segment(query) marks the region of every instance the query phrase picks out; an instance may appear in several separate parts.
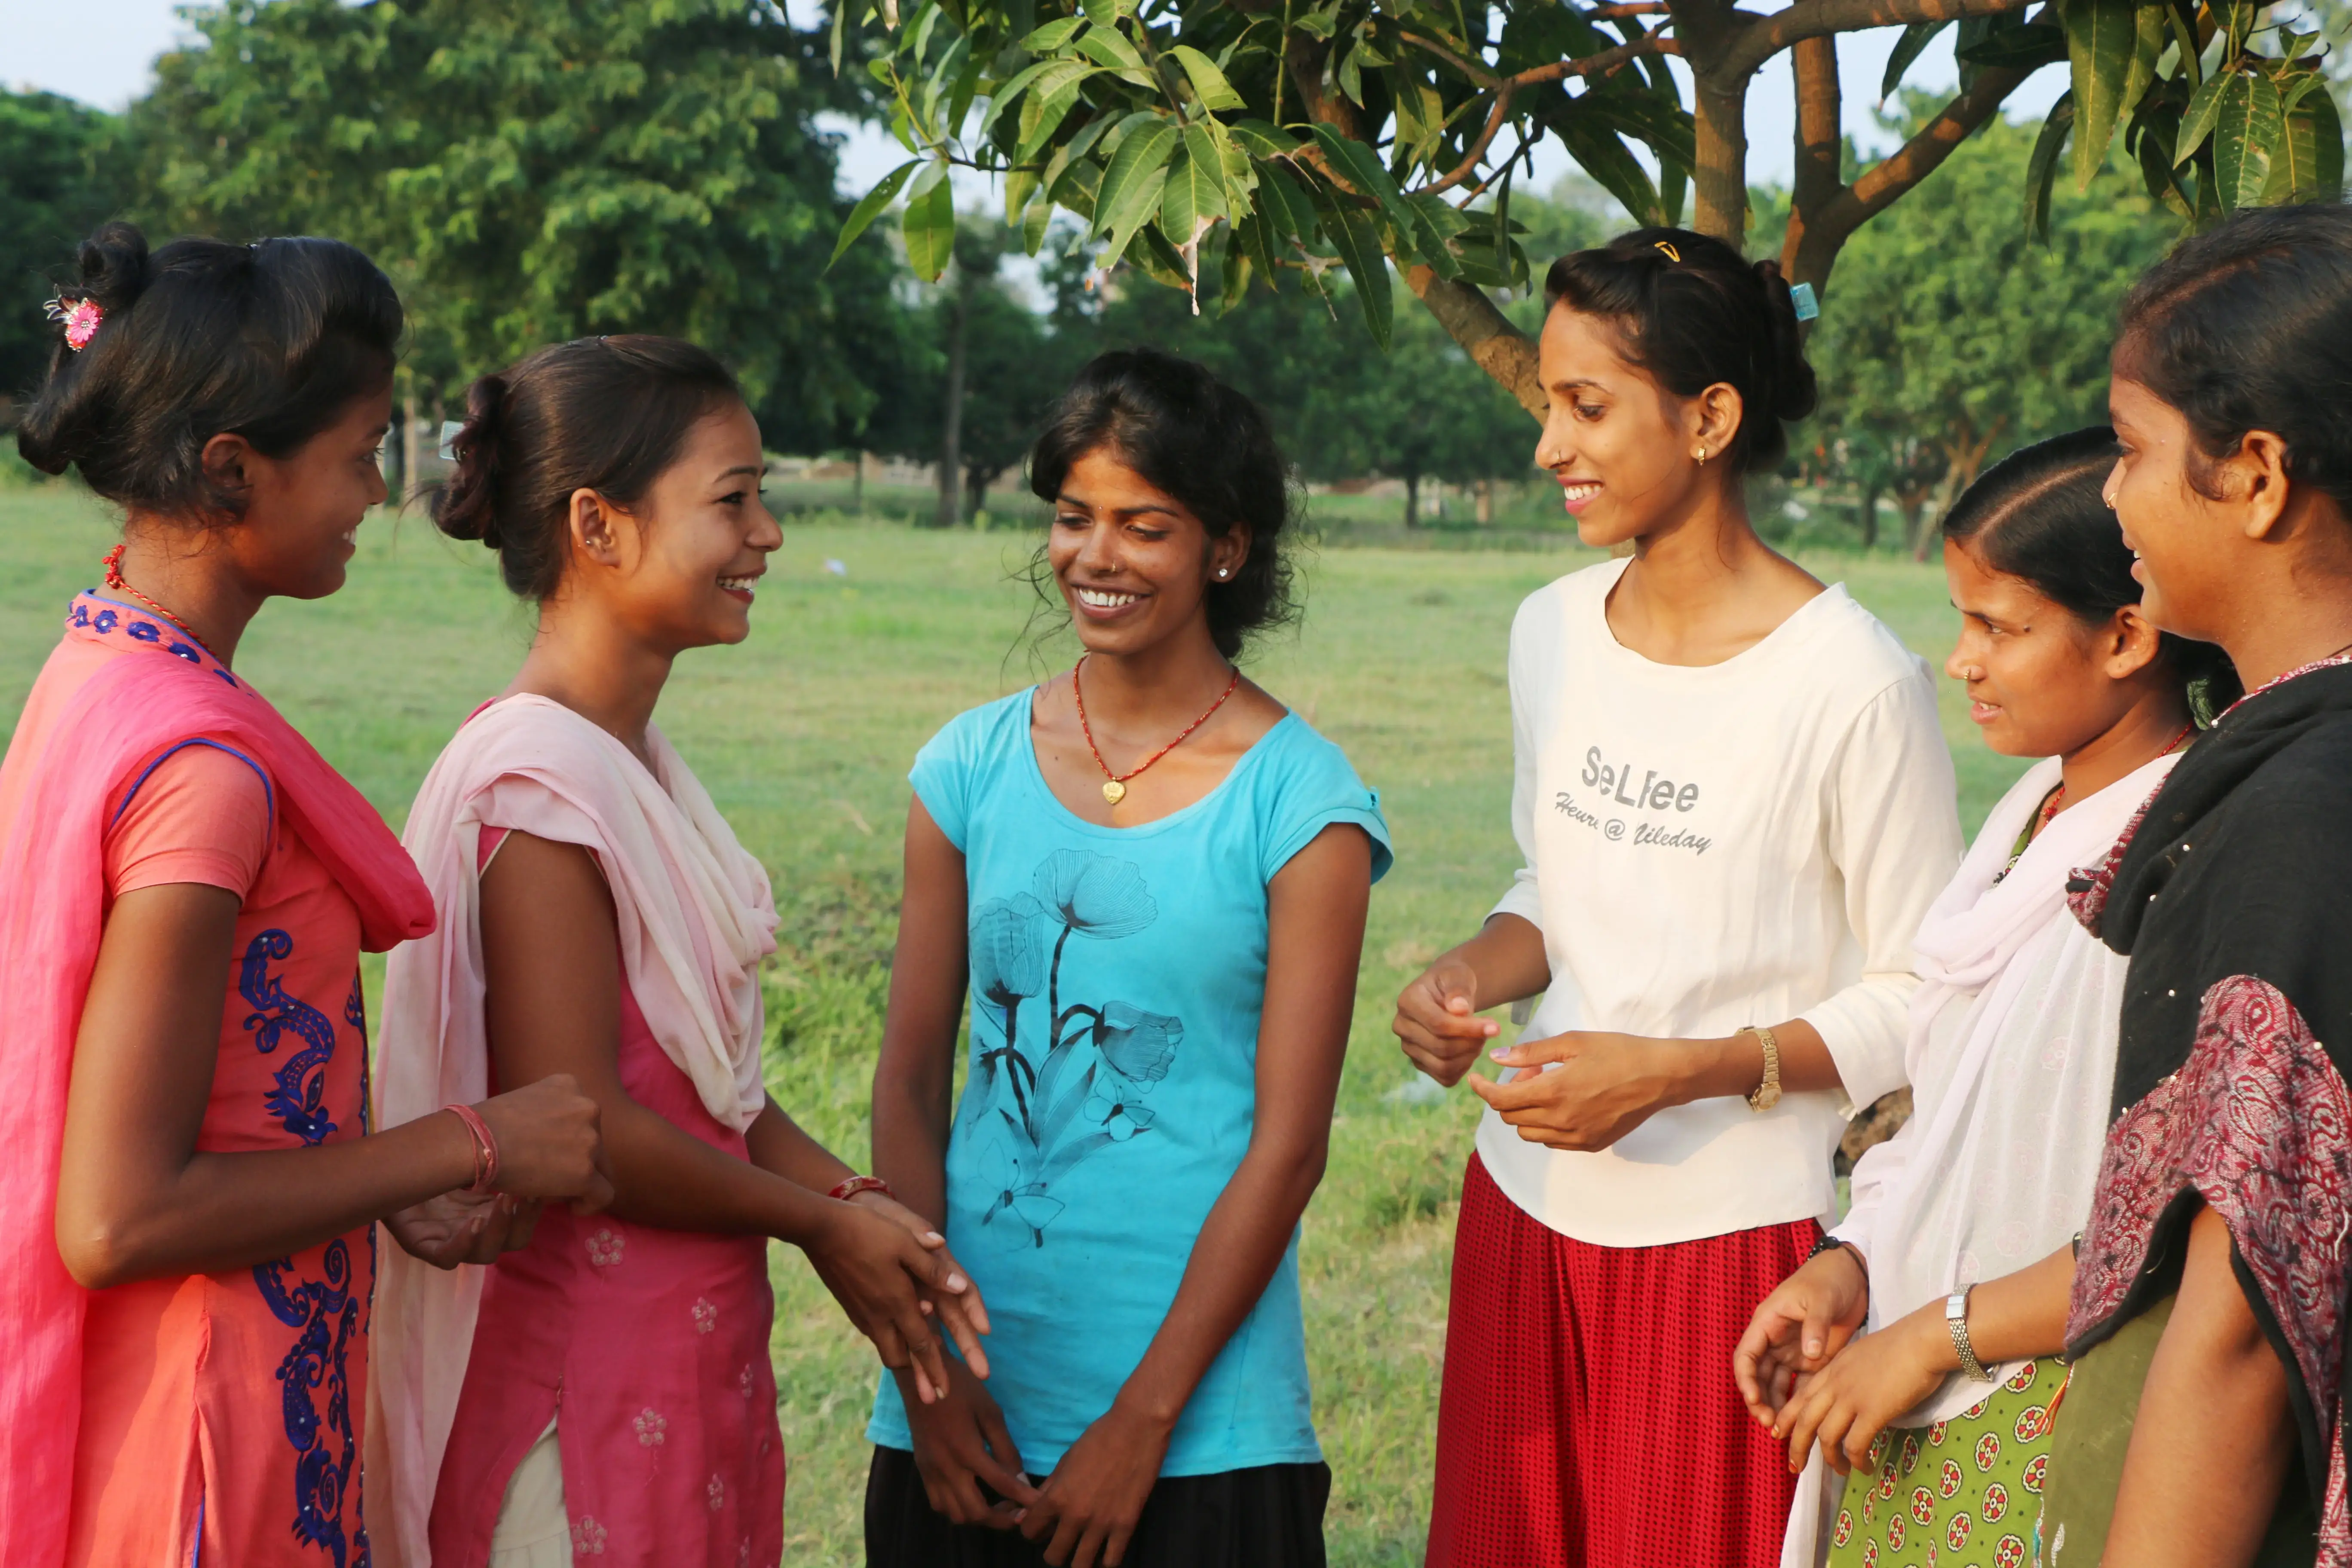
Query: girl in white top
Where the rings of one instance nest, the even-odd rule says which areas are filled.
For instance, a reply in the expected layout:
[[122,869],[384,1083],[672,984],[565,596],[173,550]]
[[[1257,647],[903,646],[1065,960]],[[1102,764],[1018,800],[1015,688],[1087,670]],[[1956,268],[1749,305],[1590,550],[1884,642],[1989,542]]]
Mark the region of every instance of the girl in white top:
[[1536,460],[1554,472],[1587,544],[1632,546],[1632,557],[1577,573],[1531,595],[1514,624],[1510,661],[1517,760],[1513,823],[1528,865],[1478,934],[1440,959],[1401,995],[1395,1026],[1411,1058],[1442,1084],[1456,1082],[1498,1030],[1478,1009],[1545,994],[1521,1045],[1495,1054],[1512,1081],[1471,1080],[1487,1103],[1459,1218],[1429,1556],[1433,1568],[1585,1563],[1759,1568],[1775,1561],[1793,1482],[1780,1450],[1750,1423],[1725,1372],[1752,1302],[1804,1260],[1832,1205],[1831,1157],[1845,1116],[1900,1084],[1913,931],[1960,854],[1953,776],[1926,667],[1852,599],[1770,551],[1749,526],[1741,481],[1786,451],[1781,420],[1805,416],[1814,401],[1790,291],[1775,268],[1685,230],[1643,229],[1553,266],[1539,355],[1550,408]]
[[[1994,752],[2042,758],[1994,808],[1963,865],[1922,922],[1906,1056],[1916,1109],[1895,1138],[1867,1152],[1853,1173],[1853,1206],[1826,1250],[1761,1302],[1735,1355],[1735,1374],[1753,1415],[1807,1472],[1789,1521],[1785,1568],[1899,1560],[1906,1538],[1922,1534],[1966,1562],[2023,1562],[2030,1550],[2050,1427],[2066,1372],[2059,1362],[2074,1268],[2071,1240],[2086,1218],[2106,1129],[2126,963],[2082,927],[2068,908],[2068,881],[2105,858],[2195,734],[2191,703],[2235,695],[2220,650],[2160,635],[2141,613],[2130,553],[2100,493],[2119,450],[2104,426],[2025,447],[1980,477],[1944,521],[1946,569],[1963,626],[1946,672],[1967,683],[1974,718]],[[1841,1500],[1824,1469],[1866,1473]]]

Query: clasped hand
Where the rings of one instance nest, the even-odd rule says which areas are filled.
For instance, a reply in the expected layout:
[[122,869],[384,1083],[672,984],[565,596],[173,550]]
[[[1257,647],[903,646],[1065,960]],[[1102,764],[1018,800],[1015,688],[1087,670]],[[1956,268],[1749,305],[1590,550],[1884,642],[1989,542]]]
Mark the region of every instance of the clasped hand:
[[1866,1462],[1871,1447],[1889,1424],[1931,1394],[1951,1370],[1948,1338],[1942,1331],[1940,1300],[1870,1334],[1859,1334],[1868,1305],[1867,1283],[1853,1254],[1842,1247],[1815,1257],[1759,1305],[1733,1355],[1734,1379],[1752,1418],[1786,1447],[1790,1471],[1801,1472],[1810,1449],[1818,1442],[1827,1466],[1842,1475]]
[[1528,1041],[1487,1053],[1499,1066],[1524,1070],[1506,1082],[1472,1077],[1471,1088],[1525,1139],[1557,1150],[1589,1152],[1608,1149],[1663,1109],[1682,1102],[1684,1080],[1673,1042],[1630,1035],[1577,1031]]

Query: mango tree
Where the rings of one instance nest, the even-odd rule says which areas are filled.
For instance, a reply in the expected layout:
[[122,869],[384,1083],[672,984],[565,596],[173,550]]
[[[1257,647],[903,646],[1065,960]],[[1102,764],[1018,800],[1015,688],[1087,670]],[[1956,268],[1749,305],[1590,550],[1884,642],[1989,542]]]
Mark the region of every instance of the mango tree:
[[[2242,205],[2330,195],[2341,182],[2342,136],[2313,58],[2315,36],[2264,26],[2266,8],[2200,0],[1801,0],[1762,15],[1724,0],[1510,0],[1473,7],[1450,0],[836,0],[831,44],[837,70],[851,37],[881,30],[866,58],[908,157],[866,195],[843,228],[843,247],[904,195],[903,233],[916,271],[936,279],[953,251],[952,167],[993,174],[1033,255],[1056,207],[1081,219],[1106,268],[1122,258],[1214,310],[1285,276],[1318,291],[1342,269],[1374,338],[1387,342],[1394,312],[1388,264],[1474,361],[1533,414],[1542,409],[1531,342],[1496,307],[1492,291],[1526,288],[1533,264],[1510,217],[1510,186],[1548,136],[1643,223],[1684,223],[1738,244],[1748,225],[1747,92],[1759,68],[1787,51],[1798,86],[1797,162],[1782,267],[1824,292],[1840,247],[1864,223],[1918,184],[2034,70],[2063,61],[2073,80],[2021,174],[2028,224],[2042,222],[2063,150],[2085,189],[2119,129],[2151,190],[2192,224]],[[1844,178],[1835,47],[1842,34],[1898,25],[1905,29],[1885,75],[1887,94],[1939,31],[1958,29],[1959,90],[1891,154]],[[1665,58],[1681,56],[1695,85],[1686,102]]]

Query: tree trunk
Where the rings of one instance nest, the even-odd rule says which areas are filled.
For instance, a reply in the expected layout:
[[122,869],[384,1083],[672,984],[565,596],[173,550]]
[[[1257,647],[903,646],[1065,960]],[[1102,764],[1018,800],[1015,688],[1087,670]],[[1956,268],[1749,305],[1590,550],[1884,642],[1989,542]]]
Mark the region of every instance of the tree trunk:
[[413,384],[403,395],[399,484],[393,493],[395,503],[404,508],[421,487],[421,467],[424,446],[422,422],[417,398]]
[[1877,539],[1877,510],[1880,491],[1874,486],[1864,486],[1862,489],[1857,517],[1863,549],[1866,552],[1874,548]]
[[1548,403],[1539,380],[1536,342],[1511,322],[1483,290],[1460,280],[1442,279],[1427,266],[1414,266],[1405,271],[1405,281],[1423,305],[1481,370],[1508,392],[1539,422],[1544,418]]
[[950,294],[950,332],[948,374],[940,450],[938,461],[938,495],[934,523],[940,528],[954,527],[958,521],[960,482],[961,475],[961,430],[966,364],[966,301],[960,279]]
[[975,520],[984,506],[986,489],[997,475],[995,470],[974,466],[966,470],[966,521]]
[[1420,477],[1416,474],[1406,474],[1403,479],[1405,486],[1405,503],[1402,525],[1409,530],[1417,528],[1419,524],[1419,495]]
[[1481,526],[1490,526],[1494,520],[1494,505],[1496,482],[1491,477],[1478,481],[1475,489],[1475,522]]
[[859,515],[864,514],[865,508],[867,454],[862,448],[855,453],[855,465],[853,483],[853,513]]
[[1746,166],[1748,145],[1744,121],[1748,78],[1725,83],[1700,77],[1693,99],[1696,153],[1692,227],[1743,249],[1748,216]]

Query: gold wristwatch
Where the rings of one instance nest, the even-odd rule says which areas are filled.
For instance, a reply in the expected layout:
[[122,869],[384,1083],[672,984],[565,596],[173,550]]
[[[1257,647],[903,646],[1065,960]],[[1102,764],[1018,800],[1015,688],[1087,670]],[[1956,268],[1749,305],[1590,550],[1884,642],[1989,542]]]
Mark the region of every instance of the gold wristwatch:
[[1771,1110],[1781,1099],[1780,1051],[1772,1030],[1763,1026],[1743,1026],[1737,1033],[1757,1037],[1762,1047],[1764,1058],[1763,1076],[1758,1087],[1746,1098],[1751,1110],[1760,1113]]

